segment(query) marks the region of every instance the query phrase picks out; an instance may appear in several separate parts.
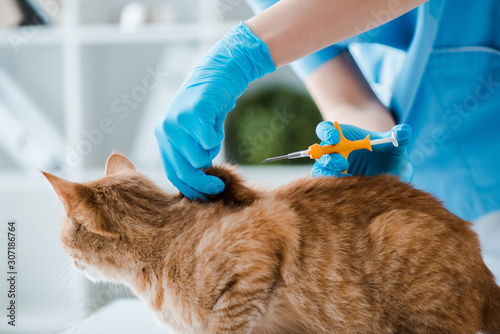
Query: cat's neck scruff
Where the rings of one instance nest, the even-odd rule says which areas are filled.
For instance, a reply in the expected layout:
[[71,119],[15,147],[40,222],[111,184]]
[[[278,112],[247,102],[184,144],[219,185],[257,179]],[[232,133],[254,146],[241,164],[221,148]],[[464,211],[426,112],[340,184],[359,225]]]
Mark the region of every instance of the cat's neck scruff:
[[210,168],[207,173],[220,177],[226,184],[225,192],[208,202],[191,201],[180,194],[167,194],[146,177],[137,172],[131,161],[114,152],[107,161],[105,177],[94,181],[75,183],[44,173],[58,194],[66,213],[62,224],[61,239],[64,250],[74,261],[75,267],[82,270],[93,280],[103,280],[127,285],[151,307],[162,324],[181,333],[392,333],[474,333],[481,330],[487,333],[500,333],[500,289],[482,261],[478,242],[468,223],[451,214],[429,195],[414,189],[392,177],[303,179],[269,192],[255,190],[244,185],[235,172],[227,167]]

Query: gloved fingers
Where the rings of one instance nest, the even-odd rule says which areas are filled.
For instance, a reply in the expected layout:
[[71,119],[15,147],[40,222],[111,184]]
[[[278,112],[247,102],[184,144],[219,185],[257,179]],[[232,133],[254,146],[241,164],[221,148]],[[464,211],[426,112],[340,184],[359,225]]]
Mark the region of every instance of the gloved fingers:
[[223,131],[219,124],[217,121],[218,115],[217,117],[218,112],[215,112],[210,104],[200,102],[198,106],[196,106],[197,110],[194,114],[182,114],[177,117],[177,121],[180,126],[199,142],[203,149],[209,150],[218,146],[222,141],[224,137]]
[[[352,174],[367,175],[375,175],[383,173],[389,173],[402,176],[403,180],[407,181],[411,180],[412,172],[411,166],[407,168],[408,160],[407,146],[411,137],[411,129],[409,125],[403,124],[395,126],[390,132],[380,132],[368,131],[351,125],[341,124],[341,128],[344,135],[350,141],[365,139],[368,134],[371,140],[391,137],[391,133],[393,130],[398,142],[398,147],[395,147],[391,142],[372,146],[373,153],[365,150],[357,150],[352,152],[349,157],[349,167],[348,171]],[[334,160],[334,154],[329,158],[323,158],[318,160],[318,164],[324,168],[331,170],[333,165],[334,166],[343,162]],[[335,168],[344,168],[346,165],[339,165]]]
[[[197,142],[192,137],[187,134],[185,134],[183,139],[183,136],[170,137],[166,139],[170,141],[171,145],[175,146],[175,143],[181,143],[183,144],[176,147],[179,151],[191,165],[192,167],[197,168],[203,168],[212,162],[212,161],[217,155],[221,148],[221,144],[211,149],[206,150]],[[173,140],[175,137],[175,142]]]
[[407,124],[400,124],[395,126],[388,132],[370,132],[370,140],[376,139],[387,138],[391,137],[393,131],[395,133],[398,143],[398,147],[395,147],[393,144],[389,143],[373,146],[373,150],[390,153],[394,155],[399,155],[406,154],[406,147],[411,139],[412,131],[411,127]]
[[394,126],[391,131],[395,131],[397,139],[398,139],[399,146],[403,146],[406,147],[409,143],[411,139],[412,133],[412,129],[410,125],[406,124],[401,124]]
[[222,180],[214,176],[207,175],[199,169],[193,167],[175,147],[167,145],[166,150],[167,155],[178,178],[190,187],[204,194],[213,195],[219,194],[224,190],[225,186]]
[[200,143],[203,149],[208,150],[212,149],[220,145],[224,137],[223,132],[215,130],[215,124],[212,123],[210,124],[202,122],[202,120],[199,119],[192,121],[190,127],[184,127],[190,129],[190,134]]
[[160,146],[160,154],[164,168],[168,178],[175,187],[185,196],[192,200],[196,199],[200,199],[207,202],[207,198],[205,195],[194,189],[193,189],[179,179],[174,169],[167,156],[164,152]]
[[155,130],[155,135],[159,144],[169,142],[169,144],[174,146],[178,143],[177,149],[180,150],[183,155],[192,166],[196,168],[201,168],[209,163],[213,160],[220,150],[220,145],[212,149],[206,150],[192,137],[182,129],[178,127],[178,126],[167,121],[161,124],[158,124]]
[[314,177],[322,177],[327,176],[334,177],[338,177],[351,176],[348,173],[344,174],[338,169],[334,170],[321,166],[317,161],[313,166],[311,170],[311,176]]
[[224,140],[224,132],[223,128],[225,119],[227,114],[224,114],[224,116],[220,116],[216,118],[215,123],[214,129],[219,137],[222,138],[221,141],[221,143],[223,138]]
[[[368,135],[370,135],[370,140],[386,138],[390,137],[392,132],[394,131],[398,140],[400,146],[405,146],[410,142],[412,132],[411,127],[407,124],[399,124],[393,127],[390,131],[386,132],[379,132],[366,130],[352,125],[346,124],[340,124],[343,133],[346,138],[351,141],[364,139]],[[379,146],[383,147],[386,145],[381,145]]]
[[340,140],[340,135],[339,131],[335,128],[332,122],[327,121],[323,121],[318,124],[316,128],[316,133],[319,139],[320,139],[328,144],[333,145],[337,144]]
[[337,170],[344,171],[348,169],[349,165],[348,161],[342,155],[334,153],[335,154],[331,154],[323,155],[319,160],[318,158],[316,162],[323,167],[332,170]]

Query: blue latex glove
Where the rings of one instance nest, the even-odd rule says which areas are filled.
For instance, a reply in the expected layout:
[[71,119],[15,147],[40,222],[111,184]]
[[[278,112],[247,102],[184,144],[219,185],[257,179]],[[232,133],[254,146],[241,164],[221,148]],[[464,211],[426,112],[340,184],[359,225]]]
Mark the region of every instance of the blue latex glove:
[[213,160],[220,150],[223,137],[223,123],[228,112],[235,106],[236,100],[246,89],[249,83],[276,69],[265,43],[252,33],[250,29],[241,22],[219,40],[192,71],[155,126],[155,133],[165,171],[170,181],[188,198],[207,200],[206,195],[214,195],[223,191],[224,183],[217,177],[207,175],[200,170],[210,167]]
[[[312,54],[290,64],[292,69],[301,80],[304,80],[317,69],[322,65],[331,59],[344,52],[348,48],[333,45]],[[255,14],[257,14],[278,2],[280,0],[246,0],[247,3],[251,8]]]
[[[332,176],[341,177],[347,175],[377,175],[387,173],[400,176],[403,181],[410,182],[413,176],[413,167],[409,162],[406,148],[411,138],[411,127],[406,124],[400,124],[391,129],[395,131],[399,146],[395,147],[390,143],[378,145],[372,147],[373,151],[361,150],[357,150],[350,153],[349,158],[349,164],[345,158],[338,154],[325,155],[318,159],[314,165],[311,172],[313,177],[322,176]],[[370,140],[390,137],[391,132],[375,132],[366,130],[350,125],[341,124],[340,126],[345,137],[349,140],[361,140],[370,135]],[[340,135],[339,130],[335,129],[332,122],[325,121],[318,124],[315,132],[322,141],[321,145],[336,144],[340,141]],[[342,171],[347,169],[348,174],[342,174]]]

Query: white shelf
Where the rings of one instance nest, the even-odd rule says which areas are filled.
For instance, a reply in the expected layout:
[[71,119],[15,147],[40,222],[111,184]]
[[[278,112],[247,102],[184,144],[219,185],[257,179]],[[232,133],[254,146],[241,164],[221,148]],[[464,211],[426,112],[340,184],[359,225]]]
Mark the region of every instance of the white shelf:
[[[239,23],[236,21],[226,21],[222,22],[212,22],[205,24],[198,22],[183,22],[168,24],[150,24],[142,26],[131,32],[123,32],[118,24],[103,24],[85,25],[77,27],[72,33],[72,38],[79,40],[82,45],[115,44],[147,44],[186,41],[202,41],[219,38],[232,27]],[[16,43],[21,43],[22,46],[30,46],[57,45],[62,43],[62,39],[65,32],[64,28],[60,26],[39,26],[30,28],[37,32],[27,34],[27,28],[19,27],[8,29],[0,30],[0,47],[11,46]]]
[[223,23],[205,25],[198,23],[153,24],[143,26],[132,32],[123,32],[118,25],[113,24],[82,26],[79,30],[79,34],[82,44],[144,44],[186,41],[203,41],[208,38],[213,39],[221,37],[224,33],[238,23],[236,22],[225,22]]
[[7,29],[0,29],[0,47],[11,47],[16,44],[22,47],[34,45],[34,46],[45,45],[56,45],[61,43],[62,37],[62,32],[59,26],[38,26],[34,27],[18,27]]

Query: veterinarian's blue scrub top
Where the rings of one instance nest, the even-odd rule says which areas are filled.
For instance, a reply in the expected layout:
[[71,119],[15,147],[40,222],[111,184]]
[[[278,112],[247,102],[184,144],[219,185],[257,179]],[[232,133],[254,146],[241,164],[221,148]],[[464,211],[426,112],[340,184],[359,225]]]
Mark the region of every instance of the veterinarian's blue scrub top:
[[[316,55],[310,56],[308,65],[313,68],[301,67],[305,72],[314,70],[316,56],[321,64],[321,52],[326,57],[341,53],[341,46],[348,46],[367,79],[382,100],[386,102],[398,123],[409,123],[413,130],[413,139],[408,148],[410,161],[414,165],[415,173],[412,183],[417,187],[432,193],[442,200],[448,209],[463,218],[470,220],[500,208],[500,99],[500,0],[431,0],[397,19],[322,51]],[[261,10],[277,0],[249,0],[254,10]],[[373,14],[374,21],[366,24],[375,26],[388,13],[383,11]],[[388,1],[387,11],[391,10],[391,4],[397,7],[398,1]],[[306,76],[298,70],[299,76]]]
[[379,43],[385,46],[373,44],[361,45],[357,59],[372,84],[388,87],[392,94],[389,106],[397,122],[410,124],[413,129],[413,139],[408,148],[410,160],[416,169],[412,183],[419,188],[429,191],[442,200],[451,211],[465,219],[471,220],[489,212],[500,209],[500,22],[500,0],[431,0],[418,8],[394,21],[354,38],[360,43]]

